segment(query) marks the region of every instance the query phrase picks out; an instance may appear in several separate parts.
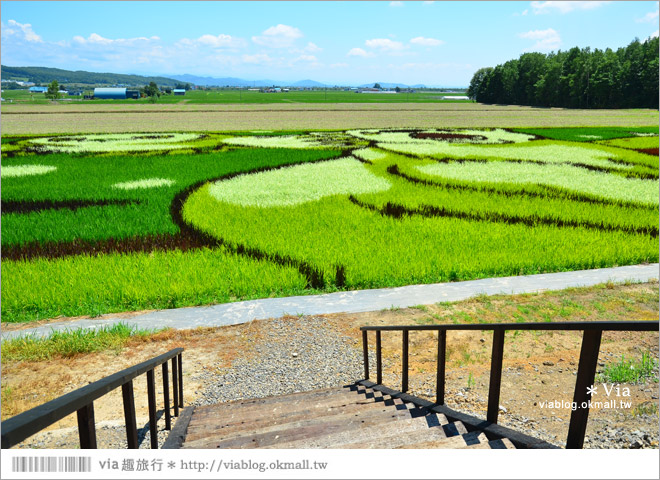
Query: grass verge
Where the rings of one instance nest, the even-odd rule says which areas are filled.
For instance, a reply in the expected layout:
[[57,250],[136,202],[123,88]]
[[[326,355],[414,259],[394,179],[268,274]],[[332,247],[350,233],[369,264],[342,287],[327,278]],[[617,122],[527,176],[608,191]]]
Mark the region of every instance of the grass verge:
[[166,329],[159,329],[153,330],[141,329],[121,322],[110,327],[105,327],[95,330],[82,329],[59,331],[55,331],[48,337],[40,337],[29,335],[3,341],[1,347],[1,356],[2,362],[11,361],[38,361],[47,360],[57,357],[73,357],[77,355],[108,350],[118,352],[129,343],[138,340],[145,341],[151,336]]

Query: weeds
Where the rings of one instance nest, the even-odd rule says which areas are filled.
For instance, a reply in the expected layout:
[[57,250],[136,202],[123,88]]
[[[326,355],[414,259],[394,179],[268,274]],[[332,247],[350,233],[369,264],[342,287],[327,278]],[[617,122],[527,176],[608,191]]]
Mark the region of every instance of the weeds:
[[633,417],[636,417],[644,415],[656,415],[658,412],[658,404],[654,402],[647,401],[642,403],[638,405],[633,409],[631,413]]
[[639,360],[626,359],[623,354],[621,360],[616,363],[606,365],[599,377],[599,381],[603,382],[618,383],[640,383],[649,378],[656,382],[658,381],[658,361],[651,357],[649,353],[645,352]]
[[471,372],[468,375],[466,391],[472,389],[475,385],[476,383],[474,378]]

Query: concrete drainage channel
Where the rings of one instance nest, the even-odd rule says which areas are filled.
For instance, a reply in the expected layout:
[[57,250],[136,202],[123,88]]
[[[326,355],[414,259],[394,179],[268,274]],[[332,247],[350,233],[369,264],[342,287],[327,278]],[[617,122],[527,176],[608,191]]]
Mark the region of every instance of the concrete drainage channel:
[[215,327],[245,323],[256,319],[277,318],[288,314],[295,315],[301,314],[310,315],[375,311],[393,307],[400,308],[450,301],[458,301],[479,295],[512,294],[528,293],[594,285],[602,283],[647,282],[658,278],[660,264],[650,264],[556,273],[493,278],[470,281],[408,286],[393,288],[351,291],[317,295],[262,299],[201,307],[194,307],[155,311],[127,318],[85,319],[62,322],[53,322],[43,326],[2,332],[2,340],[27,335],[46,336],[55,331],[84,328],[89,329],[108,327],[118,323],[138,326],[144,329],[153,329],[167,327],[178,329],[190,329],[198,327]]

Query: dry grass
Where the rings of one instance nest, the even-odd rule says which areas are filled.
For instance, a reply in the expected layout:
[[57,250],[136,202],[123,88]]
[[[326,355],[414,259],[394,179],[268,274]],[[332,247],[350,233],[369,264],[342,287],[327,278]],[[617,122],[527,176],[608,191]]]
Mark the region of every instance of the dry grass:
[[527,107],[472,104],[283,104],[257,105],[122,105],[49,105],[3,106],[3,134],[88,133],[189,131],[274,130],[377,128],[491,127],[570,126],[634,126],[657,125],[659,119],[657,110],[590,110],[546,109]]

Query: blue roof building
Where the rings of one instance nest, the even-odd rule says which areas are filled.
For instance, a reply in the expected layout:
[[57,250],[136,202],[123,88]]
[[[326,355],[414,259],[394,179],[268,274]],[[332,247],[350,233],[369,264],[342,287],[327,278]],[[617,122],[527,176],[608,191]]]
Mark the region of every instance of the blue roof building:
[[30,87],[29,90],[32,93],[45,93],[48,91],[48,87],[44,87],[32,86],[34,87]]
[[174,95],[185,95],[186,91],[185,89],[173,89],[172,91]]
[[126,93],[127,89],[125,88],[94,88],[94,98],[99,99],[126,99],[127,97]]

